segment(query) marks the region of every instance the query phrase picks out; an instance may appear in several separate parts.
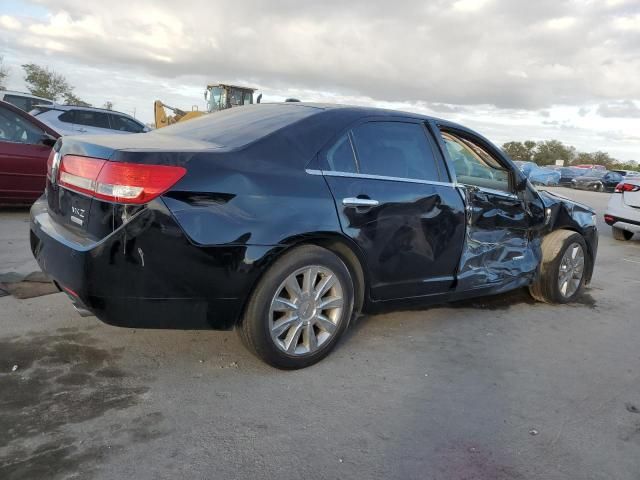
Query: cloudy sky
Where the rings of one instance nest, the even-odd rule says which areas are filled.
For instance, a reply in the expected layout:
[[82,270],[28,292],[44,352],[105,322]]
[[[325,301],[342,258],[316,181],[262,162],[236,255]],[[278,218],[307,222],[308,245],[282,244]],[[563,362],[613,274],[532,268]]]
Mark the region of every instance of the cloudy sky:
[[80,97],[99,107],[109,99],[117,110],[135,114],[144,121],[152,121],[152,101],[157,98],[184,109],[194,105],[204,108],[204,84],[223,81],[259,87],[265,101],[296,97],[304,100],[376,105],[426,113],[461,122],[478,130],[495,141],[555,138],[586,151],[604,150],[623,160],[640,159],[640,0],[347,0],[306,1],[302,0],[107,0],[0,0],[0,53],[10,70],[9,89],[25,90],[21,63],[33,62],[47,66],[66,76]]

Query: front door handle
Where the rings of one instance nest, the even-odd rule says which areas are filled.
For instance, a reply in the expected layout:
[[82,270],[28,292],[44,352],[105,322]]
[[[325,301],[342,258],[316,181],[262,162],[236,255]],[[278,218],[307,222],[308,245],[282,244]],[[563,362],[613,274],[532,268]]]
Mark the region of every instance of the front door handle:
[[343,199],[342,202],[343,206],[348,207],[374,207],[379,205],[379,201],[373,199],[365,198],[349,197]]

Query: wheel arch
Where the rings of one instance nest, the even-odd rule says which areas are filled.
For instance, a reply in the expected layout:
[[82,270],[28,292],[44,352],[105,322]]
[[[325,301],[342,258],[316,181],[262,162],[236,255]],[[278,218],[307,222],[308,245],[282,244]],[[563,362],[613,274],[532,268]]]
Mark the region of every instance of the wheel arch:
[[541,240],[544,244],[544,239],[555,232],[562,231],[566,231],[579,234],[583,239],[585,243],[589,260],[585,274],[585,285],[588,285],[591,281],[595,263],[595,253],[593,250],[594,246],[592,245],[584,231],[582,231],[574,225],[566,224],[562,224],[560,225],[555,225],[553,229],[542,236]]
[[349,271],[354,282],[354,316],[366,309],[368,302],[368,287],[366,267],[362,254],[359,249],[351,240],[336,232],[318,232],[315,233],[292,237],[283,242],[285,248],[279,248],[268,260],[261,272],[255,279],[246,295],[235,324],[239,324],[243,318],[250,299],[262,278],[275,262],[293,249],[305,245],[315,245],[327,249],[336,255],[342,260]]

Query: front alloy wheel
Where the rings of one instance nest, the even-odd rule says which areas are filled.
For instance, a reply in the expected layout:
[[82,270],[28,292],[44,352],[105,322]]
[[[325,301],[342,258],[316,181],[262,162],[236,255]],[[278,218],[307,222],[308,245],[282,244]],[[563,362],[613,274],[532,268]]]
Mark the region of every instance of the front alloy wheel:
[[565,251],[560,263],[558,275],[558,287],[559,291],[565,298],[569,298],[573,296],[581,285],[584,269],[585,262],[583,249],[581,245],[577,243],[572,243]]
[[550,303],[567,303],[576,299],[583,289],[586,277],[585,273],[590,267],[585,240],[579,233],[561,229],[552,232],[545,236],[542,242],[541,249],[542,257],[538,277],[529,287],[530,294],[538,301]]

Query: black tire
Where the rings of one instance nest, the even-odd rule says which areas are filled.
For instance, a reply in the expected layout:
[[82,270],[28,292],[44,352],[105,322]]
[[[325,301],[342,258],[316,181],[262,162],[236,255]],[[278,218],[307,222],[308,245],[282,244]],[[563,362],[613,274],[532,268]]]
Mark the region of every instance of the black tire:
[[614,226],[612,226],[612,234],[614,239],[620,241],[630,241],[633,236],[633,232],[628,231]]
[[[584,285],[586,272],[588,271],[589,267],[590,258],[587,252],[586,244],[582,236],[578,233],[566,230],[557,230],[547,235],[543,240],[542,245],[542,259],[538,276],[535,282],[529,286],[529,291],[532,297],[540,302],[551,303],[569,303],[576,299],[582,292]],[[579,244],[582,248],[584,256],[584,264],[582,276],[578,287],[572,295],[567,297],[562,294],[558,285],[559,271],[562,258],[568,248],[575,243]]]
[[[313,245],[304,245],[295,248],[285,254],[274,263],[259,281],[251,296],[242,320],[238,328],[240,337],[249,350],[270,365],[282,369],[301,369],[317,363],[330,353],[347,327],[351,319],[354,307],[354,291],[353,282],[348,269],[338,256],[326,249]],[[280,349],[272,340],[269,328],[269,319],[271,302],[283,281],[297,270],[311,265],[315,265],[326,268],[335,274],[342,288],[343,302],[342,314],[337,322],[337,327],[330,338],[314,352],[302,355],[290,355]]]

